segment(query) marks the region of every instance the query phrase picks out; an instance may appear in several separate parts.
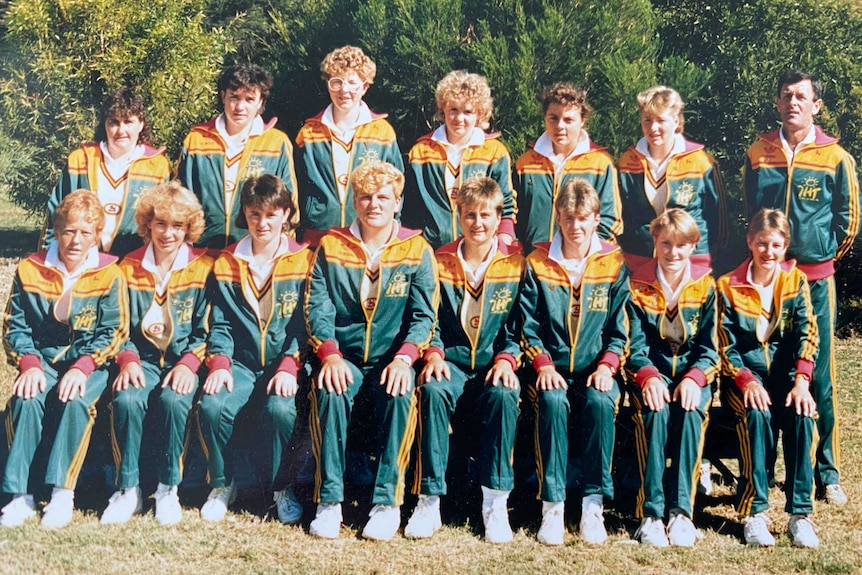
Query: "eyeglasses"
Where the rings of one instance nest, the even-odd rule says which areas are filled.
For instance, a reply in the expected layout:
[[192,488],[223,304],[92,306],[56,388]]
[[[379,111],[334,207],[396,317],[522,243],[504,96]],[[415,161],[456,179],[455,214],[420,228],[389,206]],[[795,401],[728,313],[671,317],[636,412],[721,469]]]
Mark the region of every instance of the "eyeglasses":
[[332,77],[327,81],[327,85],[330,90],[335,92],[342,91],[353,93],[357,92],[362,89],[365,84],[364,82],[355,80],[351,81],[347,81],[342,78],[336,77]]

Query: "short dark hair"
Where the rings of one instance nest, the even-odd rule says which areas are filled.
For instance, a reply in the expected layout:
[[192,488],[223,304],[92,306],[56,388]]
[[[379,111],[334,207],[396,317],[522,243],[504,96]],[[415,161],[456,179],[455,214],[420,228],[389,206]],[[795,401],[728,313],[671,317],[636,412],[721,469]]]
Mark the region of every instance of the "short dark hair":
[[578,108],[583,122],[586,123],[590,116],[593,110],[588,102],[586,90],[572,84],[564,82],[561,82],[549,87],[544,88],[540,98],[543,117],[547,112],[549,106],[553,104],[559,104],[565,108],[574,107]]
[[784,86],[797,83],[806,80],[810,81],[813,89],[815,101],[821,99],[823,87],[821,81],[817,75],[807,70],[791,69],[783,72],[778,78],[776,90],[776,96],[780,98],[782,89]]
[[143,127],[138,137],[136,144],[148,144],[151,140],[151,133],[149,124],[146,119],[146,112],[142,96],[134,91],[129,87],[125,86],[116,90],[106,98],[100,112],[100,118],[95,130],[94,139],[97,142],[107,141],[107,135],[105,127],[106,122],[111,119],[125,120],[131,117],[136,117],[142,122]]
[[219,106],[221,106],[221,94],[229,89],[235,91],[242,88],[258,88],[260,92],[262,104],[261,113],[273,85],[273,79],[270,73],[260,66],[256,64],[248,63],[239,63],[227,69],[222,73],[217,82],[217,88],[219,95]]
[[271,174],[263,174],[265,175],[249,177],[244,183],[240,195],[241,208],[234,223],[240,229],[248,229],[248,225],[244,211],[245,207],[257,208],[261,207],[283,209],[292,216],[296,213],[296,207],[290,192],[281,178]]

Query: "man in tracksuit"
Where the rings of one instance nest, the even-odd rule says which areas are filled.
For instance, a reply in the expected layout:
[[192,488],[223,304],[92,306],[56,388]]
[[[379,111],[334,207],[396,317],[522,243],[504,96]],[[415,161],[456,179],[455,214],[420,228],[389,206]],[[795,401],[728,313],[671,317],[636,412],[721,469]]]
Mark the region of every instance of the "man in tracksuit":
[[447,492],[446,475],[449,453],[449,431],[451,423],[460,445],[478,445],[478,473],[483,495],[482,511],[486,541],[500,543],[513,539],[508,519],[507,501],[514,484],[512,463],[516,425],[519,413],[520,384],[515,373],[520,358],[518,292],[524,269],[524,259],[517,245],[507,245],[497,235],[504,208],[504,197],[497,183],[489,177],[473,177],[459,188],[457,202],[462,238],[439,249],[436,254],[440,275],[441,299],[434,341],[425,354],[425,366],[417,382],[420,416],[418,438],[421,457],[414,486],[420,493],[418,504],[405,529],[405,536],[417,538],[429,537],[441,526],[440,497]]
[[798,267],[807,276],[820,339],[820,346],[814,369],[811,385],[818,412],[817,424],[819,436],[815,480],[823,497],[832,504],[843,505],[848,500],[839,482],[840,452],[836,408],[834,353],[833,344],[836,316],[836,298],[833,263],[850,250],[859,229],[860,202],[855,160],[838,144],[837,139],[828,136],[812,123],[822,104],[822,84],[815,75],[806,71],[793,70],[784,73],[778,80],[776,103],[782,123],[781,129],[761,136],[748,150],[744,170],[744,195],[746,214],[749,218],[760,208],[775,208],[784,212],[790,224],[791,236],[787,257],[796,259]]
[[[219,103],[223,112],[215,118],[193,127],[184,141],[177,169],[177,178],[197,195],[205,211],[206,229],[196,245],[218,250],[239,240],[245,231],[235,227],[234,223],[240,213],[239,195],[245,180],[250,177],[271,174],[277,176],[288,186],[295,205],[297,198],[297,188],[292,156],[293,148],[288,135],[275,128],[277,117],[264,122],[261,116],[273,82],[270,74],[258,65],[243,63],[227,69],[218,80]],[[297,213],[292,216],[291,224],[295,226],[299,217]]]
[[599,239],[597,232],[601,220],[599,196],[586,180],[574,179],[565,185],[555,201],[556,216],[559,228],[551,243],[539,243],[527,259],[526,278],[520,295],[523,320],[523,348],[537,375],[536,384],[527,388],[537,414],[537,464],[543,508],[542,525],[536,538],[546,545],[562,545],[564,537],[564,503],[566,496],[570,413],[577,423],[574,434],[583,454],[580,482],[583,493],[580,535],[586,543],[601,544],[607,539],[603,518],[603,499],[614,495],[611,467],[620,390],[616,377],[626,350],[628,329],[625,308],[628,297],[628,274],[619,248]]
[[[317,470],[315,487],[316,515],[310,526],[311,535],[337,539],[342,519],[341,505],[344,495],[345,450],[349,424],[355,416],[372,418],[379,464],[372,499],[374,505],[362,536],[379,540],[390,540],[398,530],[404,490],[404,477],[416,426],[413,362],[428,348],[433,332],[439,294],[436,263],[431,248],[418,232],[400,227],[395,218],[401,204],[404,176],[394,165],[379,161],[368,161],[354,171],[351,177],[356,218],[348,228],[335,228],[321,239],[313,264],[307,292],[305,314],[311,349],[318,359],[314,368],[310,427]],[[370,406],[372,413],[354,413],[354,407]]]

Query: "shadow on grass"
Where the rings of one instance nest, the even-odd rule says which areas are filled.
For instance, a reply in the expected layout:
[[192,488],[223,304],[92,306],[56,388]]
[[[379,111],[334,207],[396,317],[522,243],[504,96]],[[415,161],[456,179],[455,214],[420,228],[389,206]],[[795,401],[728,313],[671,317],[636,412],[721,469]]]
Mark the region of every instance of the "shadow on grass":
[[0,229],[0,257],[23,257],[37,250],[37,245],[39,241],[40,230],[32,230],[26,231],[16,230]]

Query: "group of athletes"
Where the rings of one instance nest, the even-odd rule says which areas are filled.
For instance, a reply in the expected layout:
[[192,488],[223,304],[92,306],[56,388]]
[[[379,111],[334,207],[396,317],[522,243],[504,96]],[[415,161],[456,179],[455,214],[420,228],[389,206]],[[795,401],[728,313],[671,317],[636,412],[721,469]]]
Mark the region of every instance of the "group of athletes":
[[[595,545],[605,542],[604,501],[615,496],[611,473],[617,412],[626,389],[633,405],[640,486],[635,505],[643,544],[692,546],[700,535],[691,520],[714,387],[735,415],[741,454],[737,504],[749,545],[775,545],[766,513],[778,432],[783,435],[788,533],[794,545],[814,548],[819,542],[811,518],[815,485],[832,504],[847,502],[839,481],[832,342],[835,314],[834,262],[852,245],[859,226],[859,193],[854,160],[812,122],[821,105],[821,82],[809,72],[790,71],[776,82],[781,128],[759,137],[746,156],[744,179],[748,257],[727,275],[714,279],[709,265],[728,237],[725,192],[716,163],[701,145],[683,138],[683,101],[673,89],[658,85],[638,95],[644,137],[615,162],[583,129],[591,112],[585,91],[564,82],[545,89],[541,99],[546,131],[513,165],[497,134],[487,133],[493,103],[486,79],[457,70],[440,80],[435,94],[441,125],[410,148],[406,169],[391,125],[362,101],[377,69],[360,48],[346,46],[329,53],[321,67],[332,103],[301,127],[295,143],[261,116],[273,79],[256,64],[229,68],[217,82],[222,113],[188,133],[176,168],[150,141],[143,100],[126,87],[109,95],[93,142],[74,150],[49,200],[44,249],[23,259],[17,269],[2,328],[8,359],[19,370],[8,407],[1,526],[18,526],[39,513],[33,491],[51,485],[50,500],[41,511],[41,525],[58,529],[73,520],[74,494],[101,396],[107,392],[117,487],[100,521],[120,524],[144,509],[139,468],[142,444],[156,448],[155,519],[166,526],[182,520],[178,492],[188,440],[201,441],[211,492],[200,511],[203,520],[221,521],[237,495],[233,456],[239,430],[255,425],[255,447],[267,458],[278,519],[299,524],[304,510],[284,469],[297,420],[296,393],[308,393],[311,448],[316,465],[311,535],[337,539],[342,521],[347,438],[361,418],[378,462],[365,538],[388,541],[399,531],[407,468],[414,448],[416,506],[402,532],[409,538],[430,538],[441,525],[441,497],[446,495],[450,437],[477,462],[486,541],[511,541],[507,499],[514,486],[513,454],[520,411],[532,410],[542,521],[536,538],[548,546],[564,543],[567,485],[580,486],[580,539]],[[30,477],[40,446],[48,457],[45,477]],[[582,455],[576,478],[567,477],[570,451]]]

